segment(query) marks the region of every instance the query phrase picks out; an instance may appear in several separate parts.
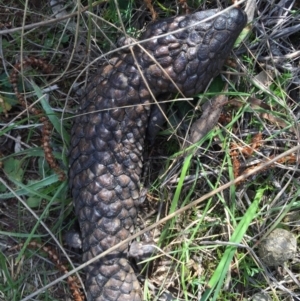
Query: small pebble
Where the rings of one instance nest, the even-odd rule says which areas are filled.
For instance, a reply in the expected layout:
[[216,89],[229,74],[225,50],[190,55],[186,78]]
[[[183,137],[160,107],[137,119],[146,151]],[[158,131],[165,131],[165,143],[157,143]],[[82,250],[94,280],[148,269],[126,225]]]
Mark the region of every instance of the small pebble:
[[262,240],[259,246],[258,252],[261,260],[268,266],[276,266],[283,265],[287,261],[294,258],[296,253],[297,245],[297,241],[294,235],[288,231],[283,229],[278,228],[271,232],[266,238]]

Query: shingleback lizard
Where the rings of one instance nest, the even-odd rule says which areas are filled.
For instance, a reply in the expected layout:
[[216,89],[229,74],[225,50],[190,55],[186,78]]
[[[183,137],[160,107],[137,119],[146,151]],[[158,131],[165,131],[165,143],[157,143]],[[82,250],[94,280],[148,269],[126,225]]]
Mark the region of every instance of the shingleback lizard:
[[[231,50],[236,39],[246,24],[248,18],[240,8],[234,8],[209,21],[200,23],[198,22],[216,14],[218,10],[208,10],[162,20],[150,24],[140,39],[154,38],[133,47],[135,59],[129,50],[117,53],[91,77],[72,128],[69,181],[82,238],[83,260],[85,262],[127,238],[132,232],[135,224],[140,194],[140,177],[142,170],[142,158],[145,133],[147,128],[152,99],[149,88],[155,97],[164,92],[178,93],[178,89],[187,97],[193,96],[204,89],[212,78],[218,74]],[[122,247],[88,266],[86,270],[86,287],[88,301],[142,301],[142,292],[136,276],[127,259],[128,244],[124,244]],[[142,69],[143,78],[136,64]]]

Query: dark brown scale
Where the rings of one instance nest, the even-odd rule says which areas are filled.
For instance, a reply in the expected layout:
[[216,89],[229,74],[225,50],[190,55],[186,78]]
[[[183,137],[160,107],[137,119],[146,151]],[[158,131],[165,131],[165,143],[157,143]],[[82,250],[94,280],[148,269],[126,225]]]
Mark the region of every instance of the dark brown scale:
[[[142,157],[145,133],[152,100],[149,92],[130,52],[126,51],[115,56],[91,78],[72,129],[70,160],[70,184],[83,240],[83,261],[85,262],[127,238],[134,229],[140,195],[140,177],[142,169]],[[219,73],[237,38],[247,21],[246,15],[242,10],[235,8],[210,21],[198,24],[202,20],[216,14],[217,10],[210,10],[173,18],[156,22],[149,26],[141,39],[146,39],[183,28],[182,31],[148,41],[140,44],[149,52],[153,59],[138,46],[134,47],[135,57],[154,96],[167,92],[177,93],[178,91],[170,77],[185,96],[192,96],[204,89],[212,78]],[[141,288],[132,268],[127,260],[128,245],[126,244],[86,268],[86,288],[89,301],[142,301]],[[155,58],[164,71],[156,63],[153,58]]]

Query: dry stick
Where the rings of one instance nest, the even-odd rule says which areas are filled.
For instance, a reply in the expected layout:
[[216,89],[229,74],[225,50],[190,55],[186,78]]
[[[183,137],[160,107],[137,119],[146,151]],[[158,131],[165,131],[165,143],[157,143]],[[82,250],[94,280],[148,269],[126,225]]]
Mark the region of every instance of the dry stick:
[[[35,23],[22,26],[23,27],[18,27],[4,30],[0,30],[0,35],[3,35],[16,32],[19,31],[31,29],[36,28],[38,28],[42,26],[47,26],[55,23],[59,23],[61,21],[77,16],[78,12],[74,12],[74,13],[69,14],[62,17],[48,20]],[[88,10],[88,6],[79,11],[82,13]]]
[[[220,95],[215,96],[208,101],[203,105],[204,108],[201,117],[192,123],[190,130],[190,134],[188,138],[185,142],[185,148],[189,144],[193,144],[199,142],[207,133],[213,129],[218,122],[220,116],[224,106],[227,102],[228,97],[222,94],[218,94]],[[225,91],[227,87],[222,90]]]
[[250,171],[227,183],[211,192],[206,194],[200,198],[185,206],[181,208],[157,222],[151,225],[131,236],[109,249],[98,255],[92,259],[84,263],[67,274],[59,278],[48,284],[44,287],[38,290],[26,297],[19,301],[26,301],[44,291],[55,284],[66,278],[70,275],[78,271],[99,259],[107,255],[111,252],[119,248],[124,244],[125,244],[147,232],[153,229],[159,225],[165,222],[191,208],[199,204],[205,200],[224,190],[237,183],[244,180],[250,176],[260,171],[270,165],[275,163],[280,159],[295,152],[300,151],[300,145],[298,145],[276,157],[255,169]]

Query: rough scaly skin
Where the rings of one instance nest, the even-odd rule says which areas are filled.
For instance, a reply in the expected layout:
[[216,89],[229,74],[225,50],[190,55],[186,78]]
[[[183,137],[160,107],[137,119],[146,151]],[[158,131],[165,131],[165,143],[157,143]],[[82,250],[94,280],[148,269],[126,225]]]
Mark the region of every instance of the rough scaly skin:
[[[140,193],[140,177],[142,169],[142,157],[144,141],[152,99],[133,58],[129,50],[116,55],[91,78],[72,129],[70,160],[70,185],[79,222],[83,241],[83,261],[85,262],[127,238],[134,230]],[[215,14],[217,10],[209,10],[159,21],[150,25],[141,38],[145,39],[183,28],[180,32],[151,40],[141,44],[156,60],[187,98],[192,96],[204,89],[212,78],[218,74],[236,39],[246,23],[246,15],[239,9],[235,8],[210,21],[196,25],[200,21]],[[126,257],[128,244],[124,244],[122,247],[90,265],[86,269],[86,288],[89,301],[142,301],[142,292],[135,274]],[[178,90],[153,59],[139,47],[135,45],[134,50],[136,59],[154,96],[167,92],[177,93]]]

